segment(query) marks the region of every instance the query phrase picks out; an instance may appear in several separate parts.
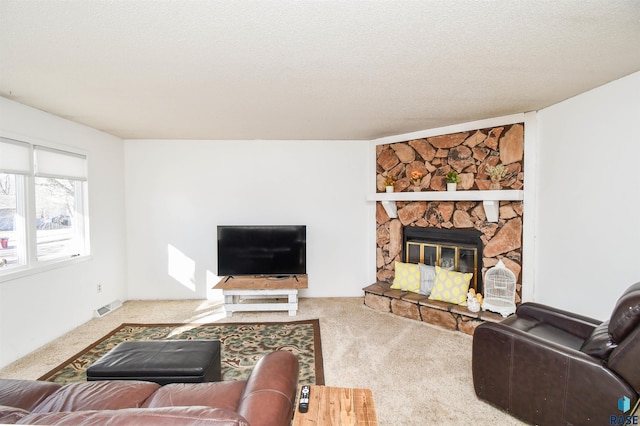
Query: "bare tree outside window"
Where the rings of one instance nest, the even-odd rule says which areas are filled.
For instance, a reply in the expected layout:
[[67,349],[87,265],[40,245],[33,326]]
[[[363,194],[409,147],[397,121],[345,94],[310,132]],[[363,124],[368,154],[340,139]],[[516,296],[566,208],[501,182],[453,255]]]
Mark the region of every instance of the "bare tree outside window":
[[80,236],[76,227],[77,219],[79,186],[81,182],[68,179],[47,178],[35,177],[36,192],[36,219],[37,241],[37,254],[38,260],[45,260],[65,256],[73,256],[82,251],[80,246],[81,242]]
[[15,219],[17,199],[15,189],[15,175],[11,174],[0,173],[0,268],[7,268],[18,264],[18,258],[16,248],[18,241],[15,234]]
[[5,195],[3,196],[10,195],[11,195],[12,187],[13,187],[12,183],[13,179],[10,179],[12,175],[6,174],[0,174],[0,196]]

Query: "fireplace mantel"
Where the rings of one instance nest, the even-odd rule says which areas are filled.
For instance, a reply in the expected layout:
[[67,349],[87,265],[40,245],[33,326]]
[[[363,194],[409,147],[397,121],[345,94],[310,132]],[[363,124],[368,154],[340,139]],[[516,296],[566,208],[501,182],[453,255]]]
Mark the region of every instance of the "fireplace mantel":
[[497,222],[498,218],[499,206],[499,201],[516,201],[524,199],[524,190],[462,190],[460,191],[434,191],[412,192],[372,193],[366,198],[370,201],[380,201],[385,209],[390,218],[397,218],[397,212],[396,201],[482,201],[488,222]]

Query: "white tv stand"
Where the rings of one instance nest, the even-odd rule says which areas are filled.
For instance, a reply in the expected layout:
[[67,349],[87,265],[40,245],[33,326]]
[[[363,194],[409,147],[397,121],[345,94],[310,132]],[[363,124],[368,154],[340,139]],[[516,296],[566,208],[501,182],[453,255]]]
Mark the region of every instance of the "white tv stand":
[[[256,277],[241,276],[237,277],[223,277],[213,289],[222,289],[225,303],[226,316],[231,317],[234,311],[288,311],[290,316],[295,316],[298,308],[298,290],[308,288],[308,282],[307,275],[297,275],[284,278]],[[264,299],[280,298],[285,296],[288,301],[283,303],[265,302]],[[255,299],[255,303],[250,301]]]

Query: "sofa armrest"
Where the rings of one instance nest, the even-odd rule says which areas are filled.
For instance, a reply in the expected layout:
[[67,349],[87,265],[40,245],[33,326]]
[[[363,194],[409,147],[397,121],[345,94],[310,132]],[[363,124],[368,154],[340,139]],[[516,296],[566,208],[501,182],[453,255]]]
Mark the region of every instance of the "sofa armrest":
[[609,422],[609,417],[620,395],[628,395],[633,399],[632,404],[637,400],[637,394],[633,388],[598,359],[579,351],[511,327],[507,324],[486,322],[476,328],[473,339],[472,371],[475,391],[479,397],[530,423],[537,424],[585,424],[590,421],[599,424]]
[[253,426],[285,426],[290,424],[293,412],[298,384],[299,364],[297,358],[289,351],[275,351],[264,356],[255,366],[248,380],[238,408],[238,413],[246,419]]
[[638,361],[640,358],[640,327],[637,327],[611,354],[607,362],[609,368],[625,379],[636,389],[640,389],[640,364]]
[[602,321],[555,308],[546,305],[529,302],[519,305],[516,312],[517,316],[524,316],[534,318],[539,321],[553,326],[569,333],[582,339],[586,339],[593,332],[594,328],[602,323]]

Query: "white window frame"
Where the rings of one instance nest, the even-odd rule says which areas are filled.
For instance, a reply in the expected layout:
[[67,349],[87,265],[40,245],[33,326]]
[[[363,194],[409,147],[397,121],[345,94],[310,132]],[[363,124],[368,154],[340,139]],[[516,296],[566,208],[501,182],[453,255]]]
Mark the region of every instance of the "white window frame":
[[[29,153],[29,163],[27,167],[22,160],[15,157],[16,164],[20,164],[19,168],[13,171],[12,162],[0,159],[0,173],[16,174],[16,194],[17,198],[16,217],[14,221],[15,231],[22,240],[18,256],[22,264],[5,270],[0,267],[0,282],[7,281],[75,263],[87,260],[91,257],[89,230],[89,210],[88,201],[89,195],[87,169],[87,154],[66,147],[61,148],[43,144],[35,144],[0,135],[0,144],[5,143],[12,144],[24,147],[28,145]],[[81,190],[76,195],[77,228],[84,241],[84,252],[79,254],[46,260],[38,260],[37,247],[35,176],[42,177],[52,177],[80,181]],[[36,159],[40,159],[39,165]]]

